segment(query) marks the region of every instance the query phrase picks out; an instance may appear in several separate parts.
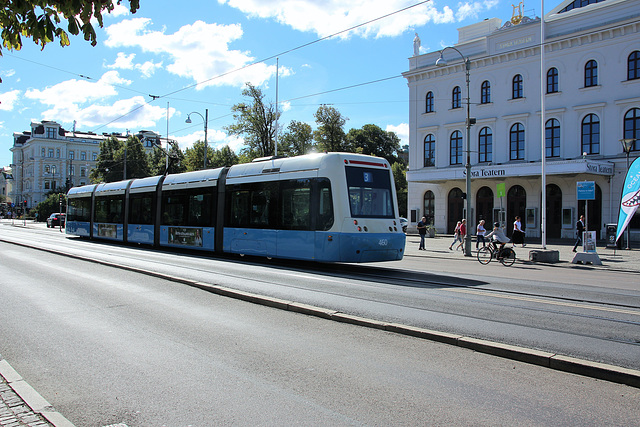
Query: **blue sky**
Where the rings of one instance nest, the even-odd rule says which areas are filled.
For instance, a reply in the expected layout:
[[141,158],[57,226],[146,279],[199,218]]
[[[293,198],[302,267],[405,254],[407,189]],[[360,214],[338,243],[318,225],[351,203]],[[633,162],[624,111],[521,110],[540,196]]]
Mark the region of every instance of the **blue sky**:
[[[152,130],[176,140],[183,149],[204,138],[203,119],[192,114],[192,124],[184,123],[188,113],[209,111],[208,142],[217,148],[227,144],[238,152],[244,141],[225,135],[223,127],[232,122],[231,105],[246,101],[241,94],[245,81],[261,88],[268,103],[276,100],[276,55],[279,59],[278,98],[282,131],[293,120],[303,121],[316,128],[313,115],[321,104],[330,104],[348,118],[344,131],[371,123],[397,133],[403,143],[408,143],[408,88],[400,74],[408,69],[408,58],[413,55],[413,33],[418,32],[424,53],[455,44],[458,40],[457,29],[487,18],[511,19],[512,1],[492,0],[465,2],[443,0],[426,2],[398,13],[392,13],[421,2],[400,0],[194,0],[187,2],[141,0],[138,12],[130,15],[125,7],[117,7],[112,14],[104,16],[104,28],[97,28],[98,44],[94,48],[80,36],[71,37],[71,45],[63,48],[55,41],[42,50],[29,39],[24,39],[21,51],[2,50],[0,66],[0,167],[10,165],[14,132],[29,130],[31,121],[55,120],[71,131],[75,120],[77,130],[101,133]],[[524,4],[524,14],[531,17],[540,15],[541,3]],[[372,20],[376,21],[318,42],[312,42]],[[546,13],[559,4],[560,0],[547,1],[544,6]],[[366,83],[389,78],[377,83]]]

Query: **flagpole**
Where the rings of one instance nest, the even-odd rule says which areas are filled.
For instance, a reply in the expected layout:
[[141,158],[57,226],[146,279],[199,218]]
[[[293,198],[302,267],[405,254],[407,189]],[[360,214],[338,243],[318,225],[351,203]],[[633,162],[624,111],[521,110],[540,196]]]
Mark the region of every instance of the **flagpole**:
[[543,249],[546,249],[546,175],[545,171],[546,155],[546,135],[545,112],[545,87],[546,83],[545,72],[545,46],[544,11],[544,0],[541,0],[541,6],[540,49],[541,95],[541,188],[542,199],[541,212],[541,244]]

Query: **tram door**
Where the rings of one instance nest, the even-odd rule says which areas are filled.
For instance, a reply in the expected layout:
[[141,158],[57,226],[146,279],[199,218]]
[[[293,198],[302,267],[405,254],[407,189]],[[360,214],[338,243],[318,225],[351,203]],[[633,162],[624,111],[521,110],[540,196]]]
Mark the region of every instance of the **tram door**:
[[461,189],[456,187],[449,192],[448,199],[448,208],[447,229],[447,233],[451,234],[454,232],[457,222],[463,218],[464,214],[464,204],[463,193]]

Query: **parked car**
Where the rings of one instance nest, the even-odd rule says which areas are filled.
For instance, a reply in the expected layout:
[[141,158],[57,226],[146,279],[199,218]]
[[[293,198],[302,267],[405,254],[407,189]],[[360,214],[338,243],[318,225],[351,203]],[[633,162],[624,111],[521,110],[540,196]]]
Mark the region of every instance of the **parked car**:
[[47,226],[48,228],[52,227],[61,226],[65,227],[66,214],[62,213],[52,213],[47,219]]
[[407,232],[408,220],[405,218],[400,217],[400,219],[399,217],[401,228],[402,226],[402,231],[406,233]]

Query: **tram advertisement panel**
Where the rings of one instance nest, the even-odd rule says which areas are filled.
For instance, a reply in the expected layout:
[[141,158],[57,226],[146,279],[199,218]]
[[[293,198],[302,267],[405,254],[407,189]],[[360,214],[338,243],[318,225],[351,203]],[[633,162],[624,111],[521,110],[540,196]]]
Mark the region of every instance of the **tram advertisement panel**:
[[111,238],[117,238],[117,225],[115,224],[98,224],[98,236],[102,237]]
[[201,228],[170,227],[168,227],[168,234],[169,244],[189,246],[202,247],[203,245],[202,232]]

